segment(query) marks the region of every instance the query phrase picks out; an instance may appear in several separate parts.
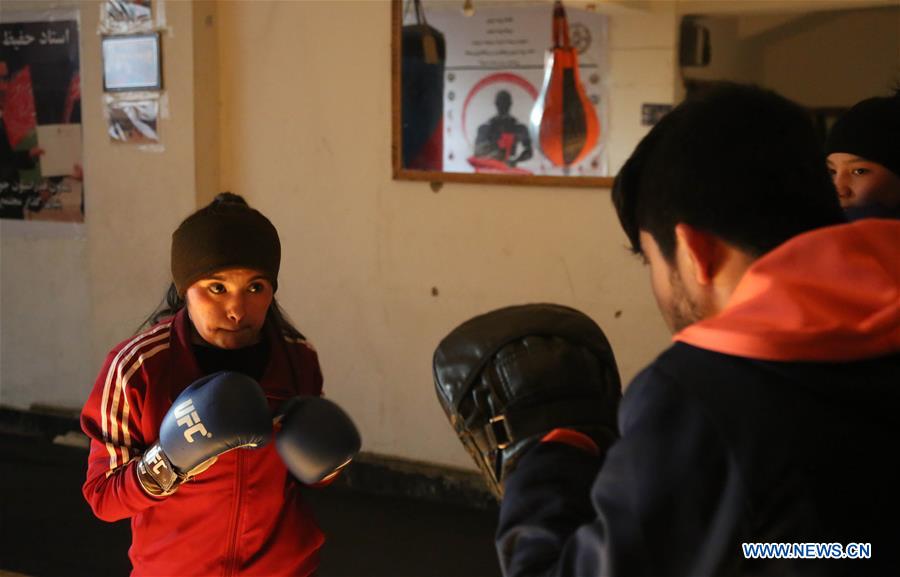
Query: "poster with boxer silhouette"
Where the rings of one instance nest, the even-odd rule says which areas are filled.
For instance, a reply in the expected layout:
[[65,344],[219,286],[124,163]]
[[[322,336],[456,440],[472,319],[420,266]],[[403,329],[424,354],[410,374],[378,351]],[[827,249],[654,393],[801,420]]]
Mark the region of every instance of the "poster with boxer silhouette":
[[[446,60],[444,74],[443,170],[451,172],[589,176],[605,176],[609,174],[604,130],[596,144],[575,165],[558,167],[543,154],[536,140],[531,117],[544,81],[545,56],[552,43],[553,6],[549,3],[545,6],[479,6],[470,17],[456,7],[429,7],[428,22],[446,36]],[[571,44],[576,48],[581,81],[601,126],[605,126],[607,106],[607,16],[592,11],[567,8]]]
[[8,13],[0,24],[0,153],[0,218],[13,220],[83,222],[81,111],[79,44],[79,28],[76,10],[54,9],[35,13]]

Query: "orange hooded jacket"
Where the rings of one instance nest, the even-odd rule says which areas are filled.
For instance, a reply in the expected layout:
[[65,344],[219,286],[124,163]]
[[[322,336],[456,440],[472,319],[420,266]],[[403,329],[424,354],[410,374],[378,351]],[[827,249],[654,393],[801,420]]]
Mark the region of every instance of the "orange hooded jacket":
[[865,219],[848,224],[818,229],[795,237],[758,259],[744,275],[723,311],[717,315],[689,326],[674,336],[674,340],[722,353],[770,361],[847,361],[873,358],[900,351],[900,220]]

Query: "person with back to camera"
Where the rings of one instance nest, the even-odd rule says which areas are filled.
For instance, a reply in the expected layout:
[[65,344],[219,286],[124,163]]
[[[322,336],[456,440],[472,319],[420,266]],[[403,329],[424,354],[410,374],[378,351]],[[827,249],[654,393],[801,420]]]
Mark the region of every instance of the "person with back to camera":
[[116,346],[108,355],[81,415],[82,428],[91,440],[87,476],[82,492],[96,515],[107,522],[131,517],[132,543],[129,553],[135,575],[312,575],[324,537],[299,493],[298,483],[325,484],[357,453],[361,441],[351,420],[338,406],[322,398],[322,376],[315,350],[284,315],[275,299],[282,248],[274,225],[239,196],[224,192],[208,205],[186,218],[172,235],[171,263],[173,282],[160,309],[147,322],[153,326]]
[[[900,402],[900,259],[896,259],[900,222],[873,218],[847,223],[821,157],[821,146],[806,111],[781,96],[761,88],[725,83],[682,102],[644,137],[615,179],[612,199],[633,251],[648,263],[652,290],[675,341],[632,381],[619,405],[616,366],[601,333],[575,311],[543,305],[521,305],[478,316],[449,333],[435,352],[434,373],[439,396],[460,436],[502,490],[496,544],[504,576],[900,575],[900,468],[896,467],[897,407]],[[558,409],[587,398],[597,406],[593,422]],[[539,390],[544,412],[528,405]]]
[[857,103],[837,120],[826,140],[827,166],[832,177],[842,205],[850,219],[867,217],[900,218],[900,89],[893,96],[870,98]]

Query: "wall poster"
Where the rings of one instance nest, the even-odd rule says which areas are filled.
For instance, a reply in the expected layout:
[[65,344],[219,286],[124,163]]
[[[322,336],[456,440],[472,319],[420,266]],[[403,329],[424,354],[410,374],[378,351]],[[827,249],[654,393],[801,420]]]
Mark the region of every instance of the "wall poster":
[[164,100],[159,93],[139,92],[111,94],[104,95],[105,108],[104,112],[107,122],[108,134],[112,142],[134,144],[141,145],[142,149],[150,151],[161,151],[158,123],[161,113],[161,104]]
[[[604,176],[608,174],[605,133],[608,88],[607,73],[607,16],[592,11],[570,8],[567,12],[571,41],[577,52],[581,80],[600,124],[600,137],[595,147],[579,162],[565,169],[555,165],[542,155],[535,141],[530,116],[544,81],[545,56],[552,43],[553,5],[548,1],[545,6],[480,6],[468,17],[455,5],[430,7],[427,16],[429,25],[441,32],[446,39],[446,61],[444,73],[443,130],[443,170],[449,172],[484,172],[545,175]],[[412,16],[407,14],[403,23],[412,23]]]
[[84,222],[78,11],[69,9],[53,9],[37,13],[5,13],[0,24],[0,150],[0,218],[14,220],[72,222]]
[[[153,8],[150,0],[107,0],[101,4],[100,22],[99,29],[102,34],[130,34],[150,31],[154,28],[153,17]],[[163,13],[161,4],[161,0],[157,0],[157,19],[160,26],[164,25]]]

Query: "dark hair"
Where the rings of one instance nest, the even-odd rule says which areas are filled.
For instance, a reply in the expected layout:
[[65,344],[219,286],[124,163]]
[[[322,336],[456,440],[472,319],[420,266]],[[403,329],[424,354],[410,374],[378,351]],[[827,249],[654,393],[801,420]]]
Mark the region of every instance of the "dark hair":
[[693,94],[668,114],[642,139],[615,179],[611,197],[634,252],[641,255],[640,230],[650,233],[666,259],[671,261],[675,251],[675,225],[685,223],[715,235],[754,256],[762,255],[798,233],[846,221],[826,168],[819,139],[805,109],[770,90],[721,81]]

